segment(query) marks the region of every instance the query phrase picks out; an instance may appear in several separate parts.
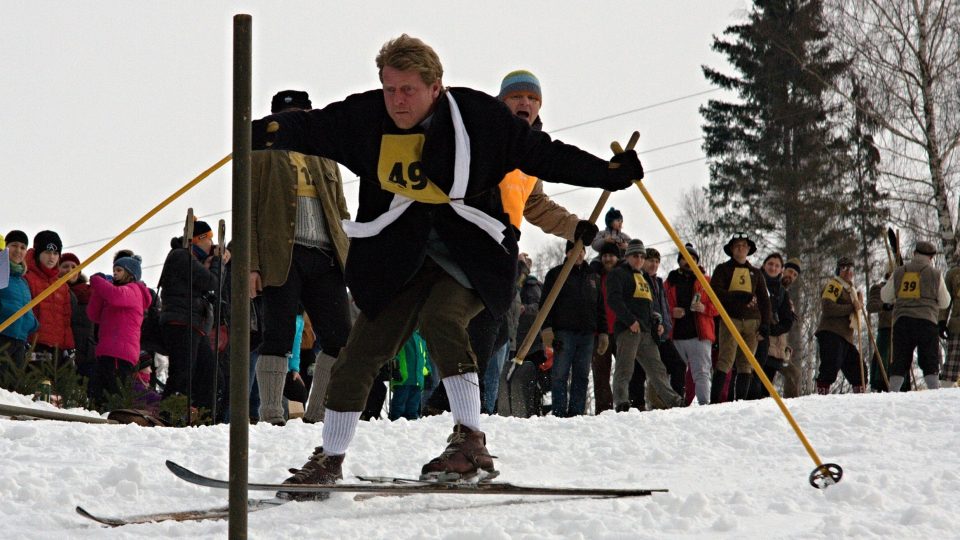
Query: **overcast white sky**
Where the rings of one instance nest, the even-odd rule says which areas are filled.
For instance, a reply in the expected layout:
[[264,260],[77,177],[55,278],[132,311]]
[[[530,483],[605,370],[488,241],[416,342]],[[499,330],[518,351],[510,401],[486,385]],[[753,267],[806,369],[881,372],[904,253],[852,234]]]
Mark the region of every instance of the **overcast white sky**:
[[[383,42],[404,32],[422,38],[437,50],[445,67],[445,85],[474,87],[495,94],[504,74],[519,67],[533,71],[543,84],[545,129],[560,139],[607,157],[611,140],[625,141],[633,129],[641,131],[640,155],[648,174],[647,186],[668,216],[677,216],[679,193],[689,186],[706,185],[708,175],[699,140],[654,151],[647,150],[701,138],[699,107],[720,92],[703,94],[627,114],[623,113],[711,90],[701,74],[700,65],[724,66],[724,58],[710,51],[711,36],[744,18],[745,0],[582,2],[567,0],[504,2],[186,1],[165,2],[5,0],[0,21],[0,162],[3,178],[0,193],[0,235],[19,227],[31,237],[42,228],[59,232],[67,249],[85,258],[111,238],[193,177],[231,151],[232,15],[243,12],[253,15],[253,116],[268,114],[270,98],[278,89],[307,89],[315,107],[379,85],[373,58]],[[156,229],[135,234],[120,244],[144,256],[144,281],[154,286],[171,237],[178,235],[188,206],[212,224],[229,215],[230,199],[229,164],[143,226]],[[668,239],[638,190],[615,193],[609,203],[624,212],[626,231],[650,244]],[[572,211],[587,217],[600,191],[548,184],[547,192]],[[534,254],[550,237],[526,224],[520,248]],[[352,213],[356,209],[356,176],[344,170],[345,190]],[[111,271],[107,256],[85,272]],[[565,128],[613,115],[620,116],[578,127]]]

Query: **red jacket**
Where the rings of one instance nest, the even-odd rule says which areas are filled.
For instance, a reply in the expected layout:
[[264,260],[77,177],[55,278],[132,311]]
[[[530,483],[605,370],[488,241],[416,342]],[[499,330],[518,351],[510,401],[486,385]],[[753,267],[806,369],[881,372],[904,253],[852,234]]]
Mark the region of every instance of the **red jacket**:
[[[72,310],[69,286],[63,285],[33,308],[40,325],[38,332],[30,336],[29,340],[45,346],[58,348],[59,350],[74,349],[75,345],[71,325]],[[43,267],[36,262],[33,248],[27,251],[25,259],[28,269],[25,277],[29,285],[33,299],[59,279],[59,271],[57,267],[50,269]]]
[[149,290],[142,282],[133,282],[118,286],[111,283],[98,274],[91,277],[90,282],[92,292],[86,313],[92,321],[100,325],[99,339],[96,349],[97,357],[107,356],[124,360],[135,365],[139,362],[140,350],[141,327],[145,312],[150,305],[152,300]]
[[[713,304],[699,280],[694,279],[694,294],[700,293],[700,302],[705,306],[705,310],[701,313],[695,313],[695,325],[700,340],[708,340],[712,343],[716,341],[714,318],[718,316],[719,312]],[[671,312],[677,305],[677,295],[676,286],[671,284],[669,279],[664,281],[664,285],[667,301]],[[710,276],[701,268],[699,268],[709,282]],[[667,338],[672,339],[672,334]]]

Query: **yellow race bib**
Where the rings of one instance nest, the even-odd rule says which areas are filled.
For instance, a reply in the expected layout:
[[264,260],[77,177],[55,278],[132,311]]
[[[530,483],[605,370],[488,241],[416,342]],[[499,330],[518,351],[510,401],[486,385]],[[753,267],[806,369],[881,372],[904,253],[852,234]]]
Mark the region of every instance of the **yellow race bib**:
[[378,176],[382,189],[404,196],[417,201],[432,204],[442,204],[450,202],[449,196],[428,179],[422,169],[421,157],[425,136],[421,134],[393,135],[382,135],[378,169]]
[[288,152],[288,157],[291,167],[296,171],[297,179],[297,195],[315,198],[319,198],[319,194],[317,188],[317,181],[312,177],[303,154],[295,152]]
[[898,298],[911,299],[920,299],[920,272],[905,272],[898,288],[897,295]]
[[841,283],[834,279],[831,279],[827,284],[822,293],[822,298],[835,302],[837,302],[842,292],[843,288]]
[[729,288],[729,292],[742,292],[753,293],[753,288],[751,276],[749,269],[740,267],[734,269]]
[[634,273],[633,275],[635,282],[635,290],[633,296],[635,298],[645,299],[652,302],[652,296],[650,288],[645,278],[639,273]]

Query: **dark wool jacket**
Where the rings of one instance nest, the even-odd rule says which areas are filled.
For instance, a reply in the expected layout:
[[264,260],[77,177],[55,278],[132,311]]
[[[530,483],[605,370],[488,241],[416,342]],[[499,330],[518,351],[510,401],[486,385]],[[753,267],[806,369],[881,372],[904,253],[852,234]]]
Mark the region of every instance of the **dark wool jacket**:
[[634,322],[638,322],[642,332],[650,333],[653,328],[653,315],[654,311],[652,293],[650,299],[637,297],[637,280],[642,279],[648,289],[650,289],[650,278],[643,270],[635,270],[626,262],[622,262],[609,273],[606,280],[607,302],[616,315],[615,329],[617,333],[627,330]]
[[94,325],[87,315],[86,310],[90,300],[91,289],[86,277],[80,273],[78,280],[70,286],[72,297],[72,311],[71,324],[76,350],[76,359],[78,363],[95,359],[95,348],[96,342],[94,334]]
[[[580,265],[573,266],[557,297],[553,306],[544,320],[543,327],[558,330],[593,333],[597,332],[606,333],[607,329],[606,313],[600,285],[600,276],[585,262]],[[543,303],[553,287],[562,268],[562,264],[549,270],[545,278],[544,287],[544,294],[541,299],[540,308],[543,309]]]
[[503,103],[484,93],[465,88],[450,88],[439,98],[428,129],[399,130],[387,114],[381,89],[357,94],[318,110],[285,112],[253,122],[254,149],[266,147],[266,125],[275,120],[281,128],[273,136],[273,149],[285,149],[326,157],[344,165],[361,178],[356,221],[368,223],[389,209],[394,194],[382,188],[377,175],[383,134],[425,133],[419,169],[442,191],[449,194],[454,181],[454,130],[447,93],[454,95],[470,138],[470,176],[464,203],[482,211],[503,223],[506,237],[500,245],[478,227],[457,215],[449,205],[414,202],[400,217],[374,237],[351,239],[345,272],[346,281],[358,307],[371,319],[388,304],[424,263],[430,231],[434,229],[489,310],[498,317],[506,312],[513,297],[518,249],[515,235],[503,210],[498,184],[508,172],[518,169],[546,180],[588,187],[604,187],[608,173],[608,163],[577,148],[551,139],[547,134],[532,130],[526,121],[515,117]]
[[[543,285],[536,277],[531,275],[524,280],[519,292],[521,308],[521,312],[518,321],[517,336],[516,338],[518,350],[528,333],[539,312],[540,299],[542,298]],[[532,354],[542,350],[542,341],[538,331],[527,354]]]
[[[204,328],[210,317],[212,291],[216,291],[221,265],[221,257],[214,257],[209,270],[187,250],[173,245],[180,240],[175,238],[171,243],[173,249],[169,252],[164,264],[159,284],[162,309],[160,319],[162,324],[172,323],[186,325],[190,320],[190,305],[191,299],[193,314],[192,322],[194,328]],[[189,271],[193,273],[193,294],[189,294]]]
[[[763,272],[751,265],[749,261],[741,264],[732,259],[718,265],[713,272],[710,282],[718,298],[730,317],[737,319],[759,319],[761,325],[769,329],[772,318],[770,301]],[[733,290],[737,285],[732,282],[737,269],[743,269],[746,273],[742,275],[746,278],[749,274],[751,292]],[[756,304],[748,307],[753,297],[756,297]]]
[[770,297],[771,307],[773,318],[773,323],[770,329],[770,336],[779,336],[788,333],[797,317],[788,291],[782,284],[780,276],[773,277],[767,276],[764,271],[768,292]]

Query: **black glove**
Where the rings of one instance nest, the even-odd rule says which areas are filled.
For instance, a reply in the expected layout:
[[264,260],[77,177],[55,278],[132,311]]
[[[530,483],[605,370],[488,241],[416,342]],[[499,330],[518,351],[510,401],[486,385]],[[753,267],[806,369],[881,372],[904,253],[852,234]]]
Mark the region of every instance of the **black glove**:
[[257,150],[267,149],[304,151],[309,150],[306,143],[308,136],[307,118],[302,111],[289,111],[270,115],[252,122],[252,149]]
[[947,321],[939,321],[938,326],[939,334],[940,338],[945,340],[949,339],[949,333],[947,327]]
[[882,310],[885,311],[892,311],[894,307],[893,304],[887,303],[883,303],[882,306]]
[[268,118],[252,121],[252,131],[251,135],[252,141],[252,150],[263,150],[273,145],[274,133],[268,133],[268,125],[270,121]]
[[770,334],[770,326],[766,324],[761,324],[758,329],[759,335],[765,339],[769,338]]
[[574,236],[574,241],[578,240],[582,240],[583,245],[587,246],[591,245],[596,236],[599,231],[598,226],[587,220],[580,220],[576,226]]
[[631,150],[615,155],[610,161],[605,189],[609,191],[616,191],[628,188],[635,182],[644,178],[644,173],[642,165],[635,151]]
[[302,379],[293,377],[294,371],[288,371],[285,380],[283,392],[283,396],[292,401],[298,401],[305,404],[308,398],[308,391]]

